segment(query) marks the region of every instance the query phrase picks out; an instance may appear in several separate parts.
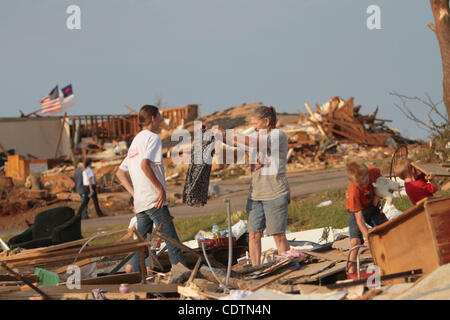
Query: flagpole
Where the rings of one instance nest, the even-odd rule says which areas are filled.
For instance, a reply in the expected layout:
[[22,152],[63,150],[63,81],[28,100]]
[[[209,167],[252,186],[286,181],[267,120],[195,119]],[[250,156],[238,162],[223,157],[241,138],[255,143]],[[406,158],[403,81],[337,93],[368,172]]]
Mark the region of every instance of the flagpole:
[[30,116],[35,114],[41,111],[43,109],[41,108],[29,114],[25,115],[22,113],[21,117],[23,118],[27,118],[30,117]]

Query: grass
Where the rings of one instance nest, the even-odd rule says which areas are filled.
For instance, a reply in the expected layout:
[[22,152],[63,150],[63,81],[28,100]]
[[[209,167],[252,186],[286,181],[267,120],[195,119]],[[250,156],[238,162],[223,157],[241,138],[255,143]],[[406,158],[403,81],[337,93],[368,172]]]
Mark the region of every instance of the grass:
[[[288,224],[287,228],[289,231],[296,232],[302,230],[306,230],[329,226],[340,229],[348,226],[348,218],[345,206],[345,188],[340,188],[316,193],[306,198],[298,201],[291,202],[288,208]],[[329,200],[333,201],[331,205],[323,207],[317,207],[318,204]]]

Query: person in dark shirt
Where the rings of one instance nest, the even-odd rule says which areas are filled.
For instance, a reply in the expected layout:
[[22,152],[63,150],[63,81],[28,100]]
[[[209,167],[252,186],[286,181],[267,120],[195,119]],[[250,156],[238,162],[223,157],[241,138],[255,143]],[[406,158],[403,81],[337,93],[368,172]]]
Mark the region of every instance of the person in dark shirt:
[[[79,194],[81,199],[81,203],[83,203],[85,195],[84,196],[83,179],[83,173],[84,167],[82,162],[78,162],[78,164],[74,174],[75,187],[75,191]],[[83,210],[81,214],[81,219],[87,219],[89,218],[87,212],[87,205]]]

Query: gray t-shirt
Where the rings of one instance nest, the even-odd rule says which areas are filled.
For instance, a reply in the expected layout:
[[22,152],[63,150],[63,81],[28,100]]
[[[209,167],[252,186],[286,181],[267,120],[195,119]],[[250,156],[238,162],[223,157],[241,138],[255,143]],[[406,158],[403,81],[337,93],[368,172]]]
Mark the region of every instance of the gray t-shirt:
[[[256,164],[251,164],[251,177],[250,196],[252,200],[260,201],[264,201],[276,199],[289,193],[289,187],[286,175],[286,167],[288,147],[288,140],[286,135],[281,129],[272,129],[267,135],[267,148],[264,148],[264,144],[260,148],[259,152],[254,149],[250,157],[252,163],[259,162]],[[254,133],[253,137],[256,138],[258,133]]]

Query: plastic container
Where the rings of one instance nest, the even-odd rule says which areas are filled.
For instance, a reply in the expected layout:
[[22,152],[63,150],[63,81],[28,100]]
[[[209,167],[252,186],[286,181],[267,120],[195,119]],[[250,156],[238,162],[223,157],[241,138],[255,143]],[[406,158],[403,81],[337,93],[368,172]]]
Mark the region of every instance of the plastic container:
[[119,288],[119,292],[123,294],[128,293],[130,292],[130,288],[129,288],[128,284],[121,284]]
[[199,242],[204,240],[205,239],[205,235],[204,237],[205,232],[202,230],[200,230],[195,237],[195,241],[196,240]]
[[[229,239],[227,238],[217,238],[213,239],[205,239],[204,241],[204,245],[205,249],[212,248],[228,247],[229,241]],[[232,237],[232,246],[236,246],[237,245],[237,241],[235,237]],[[201,244],[198,245],[201,247]]]
[[219,230],[217,223],[213,223],[212,228],[212,233],[215,234],[220,231]]

